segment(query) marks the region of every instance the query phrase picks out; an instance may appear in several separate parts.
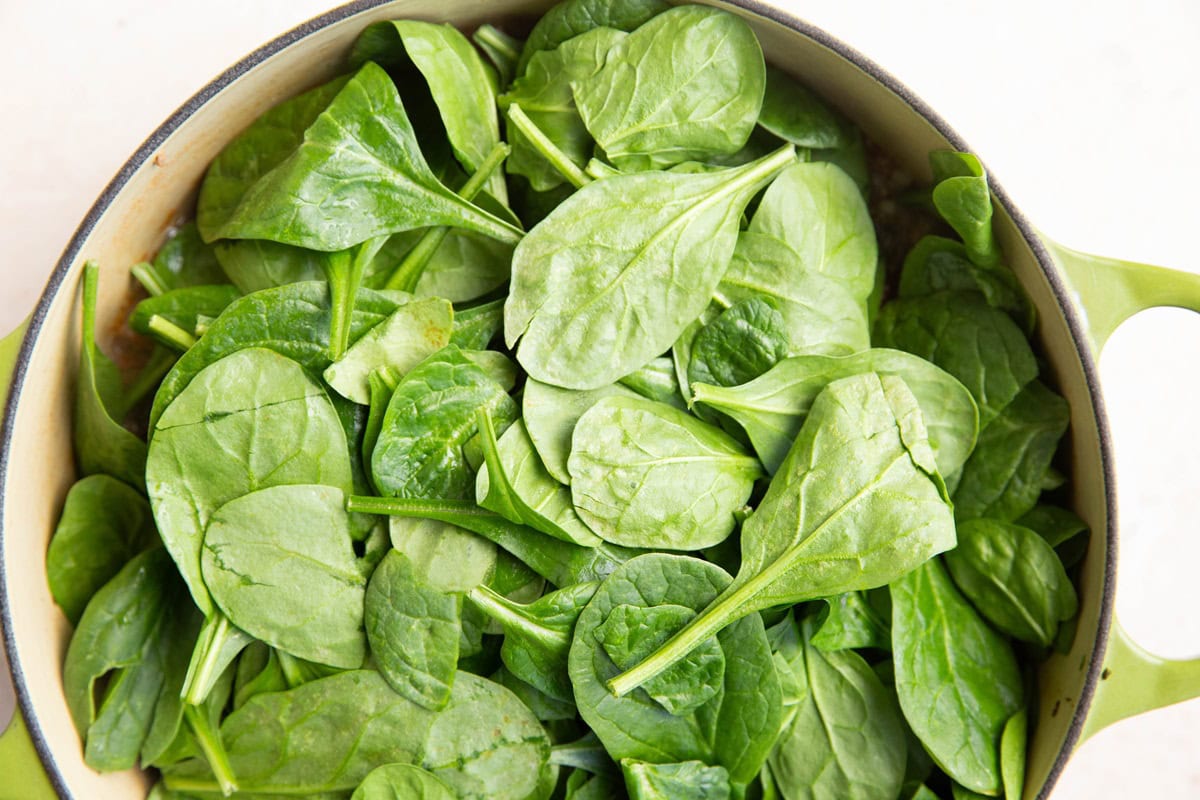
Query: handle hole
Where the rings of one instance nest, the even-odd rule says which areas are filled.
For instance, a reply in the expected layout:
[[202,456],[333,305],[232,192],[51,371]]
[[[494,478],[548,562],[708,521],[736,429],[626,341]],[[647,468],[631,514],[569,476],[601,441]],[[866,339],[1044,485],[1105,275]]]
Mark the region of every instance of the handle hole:
[[1159,308],[1141,312],[1126,322],[1109,339],[1100,362],[1101,381],[1112,431],[1117,472],[1119,543],[1117,613],[1129,634],[1146,649],[1166,658],[1189,658],[1200,654],[1200,578],[1200,325],[1200,315],[1180,309]]

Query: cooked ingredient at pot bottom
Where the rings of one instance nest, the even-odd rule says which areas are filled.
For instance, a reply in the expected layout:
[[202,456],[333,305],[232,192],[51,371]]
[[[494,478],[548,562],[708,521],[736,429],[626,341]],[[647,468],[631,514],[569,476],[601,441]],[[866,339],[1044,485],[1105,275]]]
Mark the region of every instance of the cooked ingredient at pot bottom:
[[897,176],[870,174],[862,133],[793,75],[766,64],[753,28],[726,11],[645,0],[566,0],[537,21],[524,42],[497,20],[471,33],[416,20],[380,22],[363,31],[342,76],[267,111],[223,150],[206,173],[195,217],[132,273],[148,293],[128,323],[160,346],[129,386],[96,344],[97,265],[86,266],[75,436],[81,479],[70,492],[47,557],[49,586],[75,631],[63,671],[68,703],[92,768],[157,770],[156,798],[548,798],[894,800],[1021,795],[1037,662],[1071,642],[1087,525],[1072,513],[1056,455],[1070,417],[1034,349],[1035,317],[993,234],[987,176],[969,153],[932,152],[933,184],[907,217],[919,231],[883,231],[913,246],[896,257],[878,246],[872,210]]

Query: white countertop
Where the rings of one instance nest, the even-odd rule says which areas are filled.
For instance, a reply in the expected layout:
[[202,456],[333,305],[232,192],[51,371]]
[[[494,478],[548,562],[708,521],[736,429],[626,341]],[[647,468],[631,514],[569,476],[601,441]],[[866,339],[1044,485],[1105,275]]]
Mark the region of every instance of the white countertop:
[[[1011,0],[1001,3],[918,0],[775,0],[872,57],[938,110],[984,159],[1020,207],[1044,232],[1078,249],[1200,272],[1195,233],[1200,223],[1200,46],[1200,5],[1193,0],[1147,0],[1136,5],[1106,0]],[[14,327],[29,311],[61,250],[99,191],[148,133],[206,81],[267,39],[334,5],[327,0],[109,0],[105,2],[35,3],[0,0],[0,97],[5,117],[0,139],[0,333]],[[1200,543],[1195,521],[1200,518],[1200,416],[1194,411],[1200,387],[1200,318],[1175,310],[1148,312],[1115,334],[1101,362],[1119,464],[1122,541],[1118,612],[1136,638],[1161,655],[1183,657],[1200,653]],[[1055,800],[1142,797],[1170,800],[1200,797],[1200,700],[1120,724],[1098,735],[1076,754],[1054,794]],[[0,726],[8,718],[13,700],[0,667]]]

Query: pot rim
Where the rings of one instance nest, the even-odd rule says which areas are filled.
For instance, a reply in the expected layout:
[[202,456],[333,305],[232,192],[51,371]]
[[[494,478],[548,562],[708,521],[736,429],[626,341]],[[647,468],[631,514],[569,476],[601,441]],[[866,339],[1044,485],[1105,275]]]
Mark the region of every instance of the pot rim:
[[[13,629],[4,549],[5,531],[3,510],[16,408],[30,364],[33,346],[80,250],[103,214],[132,177],[152,156],[161,144],[212,98],[260,63],[293,44],[337,22],[385,4],[392,0],[354,0],[302,23],[249,53],[196,92],[149,135],[109,182],[76,229],[53,270],[31,316],[17,357],[0,430],[0,623],[18,703],[36,751],[58,796],[73,799],[49,742],[33,712],[33,701],[26,686]],[[1070,290],[1038,233],[988,169],[990,189],[1032,251],[1063,314],[1082,365],[1088,395],[1096,417],[1107,521],[1105,570],[1101,592],[1097,632],[1080,697],[1063,744],[1037,798],[1047,799],[1077,745],[1099,682],[1113,618],[1117,553],[1117,529],[1115,479],[1112,442],[1095,359],[1084,323],[1072,302]],[[760,0],[720,0],[783,26],[818,43],[849,62],[897,96],[925,120],[956,150],[972,152],[963,139],[937,112],[888,71],[851,46],[788,11]]]

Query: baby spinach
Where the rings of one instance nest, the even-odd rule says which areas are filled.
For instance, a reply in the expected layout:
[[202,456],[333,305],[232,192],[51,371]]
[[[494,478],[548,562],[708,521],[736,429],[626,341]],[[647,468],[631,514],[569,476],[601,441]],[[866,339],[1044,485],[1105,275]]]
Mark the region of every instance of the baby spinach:
[[605,684],[621,672],[597,637],[598,631],[619,606],[649,609],[664,605],[699,610],[716,598],[731,580],[719,567],[690,557],[662,554],[650,554],[628,561],[605,580],[580,617],[572,641],[569,660],[570,675],[580,713],[613,758],[665,763],[694,760],[726,769],[734,786],[744,786],[758,773],[776,737],[782,709],[779,685],[760,616],[748,615],[716,633],[716,640],[726,662],[718,694],[692,713],[676,717],[643,691],[617,697]]
[[516,421],[497,442],[490,416],[481,411],[478,418],[486,465],[477,475],[476,496],[481,507],[494,511],[512,522],[529,526],[547,535],[587,547],[598,545],[602,540],[580,518],[573,505],[570,490],[555,481],[544,468],[521,420]]
[[809,640],[812,645],[823,651],[830,652],[849,649],[873,648],[887,650],[891,648],[890,625],[888,621],[890,614],[884,615],[867,599],[866,592],[854,591],[827,598],[827,614]]
[[456,796],[448,785],[435,775],[419,767],[406,764],[388,764],[372,770],[355,791],[349,800],[457,800]]
[[670,357],[663,356],[652,360],[619,380],[620,384],[629,388],[646,398],[657,402],[666,403],[682,409],[688,408],[675,372],[673,361]]
[[717,288],[717,296],[724,302],[733,303],[754,298],[764,298],[773,303],[783,318],[788,335],[789,353],[816,352],[835,354],[848,354],[866,349],[870,343],[866,308],[862,300],[852,295],[846,283],[818,272],[798,269],[797,253],[786,243],[770,235],[749,230],[739,235],[730,266]]
[[892,627],[896,688],[905,718],[937,765],[958,783],[974,791],[995,795],[1002,790],[999,753],[1003,726],[1022,705],[1023,687],[1015,657],[1009,643],[987,625],[954,587],[939,561],[931,560],[891,584],[893,608]]
[[613,396],[632,398],[639,396],[637,392],[621,384],[611,384],[594,389],[582,391],[562,388],[530,378],[526,382],[522,400],[523,421],[530,438],[547,471],[562,484],[570,484],[571,478],[568,468],[573,432],[583,414],[604,397]]
[[734,304],[701,330],[692,343],[691,359],[688,367],[689,384],[704,383],[722,386],[736,386],[757,378],[789,354],[790,341],[783,317],[770,302],[760,297],[753,297]]
[[381,562],[372,575],[365,595],[365,626],[372,653],[380,672],[392,688],[410,700],[430,710],[439,710],[449,702],[458,656],[462,606],[461,595],[439,591],[428,585],[403,553],[393,549]]
[[82,475],[108,474],[138,489],[145,488],[146,444],[120,424],[128,408],[119,373],[114,365],[96,344],[96,309],[100,266],[90,261],[84,265],[82,300],[82,342],[76,387],[73,420],[73,438],[76,461]]
[[464,228],[511,243],[521,240],[520,230],[457,196],[436,178],[422,155],[396,87],[380,66],[368,62],[329,100],[328,105],[317,114],[296,145],[279,164],[246,187],[224,220],[208,234],[209,238],[265,239],[322,251],[340,250],[385,234],[438,224]]
[[778,655],[795,665],[797,675],[802,675],[808,689],[803,701],[787,709],[782,731],[768,760],[775,785],[782,798],[812,798],[816,800],[893,800],[898,796],[904,775],[907,747],[901,714],[894,697],[863,658],[851,650],[826,652],[813,645],[816,623],[811,618],[802,623],[803,633]]
[[697,550],[723,541],[735,527],[734,513],[748,501],[755,480],[762,475],[760,464],[726,433],[671,406],[642,398],[606,397],[584,412],[574,430],[568,466],[571,477],[571,496],[582,520],[605,541],[632,547]]
[[[176,607],[182,596],[168,554],[156,547],[135,557],[90,600],[72,637],[63,668],[64,693],[76,728],[85,740],[84,759],[93,769],[118,770],[133,767],[150,728],[164,677],[164,662]],[[108,679],[97,708],[96,685],[106,675]]]
[[455,309],[454,320],[450,343],[467,350],[484,350],[502,330],[503,322],[503,299],[484,302],[464,309]]
[[963,467],[962,476],[953,495],[956,517],[962,521],[982,517],[1011,521],[1033,509],[1042,490],[1042,482],[1069,422],[1069,407],[1065,399],[1036,380],[1026,385],[1000,413],[981,431],[977,445]]
[[136,331],[145,335],[152,335],[151,321],[156,317],[167,320],[188,333],[197,335],[200,321],[205,318],[217,318],[228,305],[243,295],[234,285],[216,285],[191,286],[171,290],[159,295],[147,298],[138,303],[130,319],[130,326]]
[[776,136],[799,147],[824,150],[840,148],[850,144],[845,129],[847,124],[810,90],[799,83],[781,69],[767,65],[764,96],[758,122],[760,126]]
[[[522,74],[499,100],[500,107],[506,111],[516,103],[535,127],[578,168],[584,167],[592,155],[595,144],[576,106],[571,83],[591,78],[603,65],[610,51],[625,38],[626,34],[608,27],[599,27],[565,41],[556,48],[535,53]],[[563,184],[566,179],[529,138],[521,134],[518,127],[510,126],[509,136],[514,151],[506,167],[511,174],[524,176],[535,191],[546,191]]]
[[936,184],[932,191],[932,201],[936,209],[964,240],[970,260],[982,267],[993,267],[999,262],[1000,252],[992,231],[992,203],[986,175],[981,163],[973,154],[950,151],[934,151],[928,156]]
[[453,311],[449,302],[438,297],[404,303],[384,321],[366,332],[323,372],[327,384],[344,397],[362,405],[368,405],[370,400],[369,374],[374,370],[387,367],[401,375],[449,343],[453,324]]
[[611,383],[667,349],[707,304],[727,265],[735,245],[739,216],[752,195],[795,157],[791,146],[743,167],[711,173],[689,174],[658,172],[617,176],[589,184],[564,201],[524,239],[514,252],[512,285],[505,309],[505,337],[511,347],[520,339],[518,360],[532,378],[569,388],[592,389]]
[[1005,266],[982,267],[971,261],[965,245],[960,242],[938,236],[925,236],[917,242],[905,258],[898,286],[898,294],[902,297],[929,294],[941,291],[975,290],[983,295],[989,304],[1007,312],[1024,331],[1032,332],[1035,322],[1035,312],[1014,274]]
[[742,19],[727,12],[696,5],[675,7],[648,20],[618,43],[597,72],[572,83],[578,108],[586,127],[611,162],[622,170],[658,169],[687,161],[736,152],[745,144],[758,118],[765,84],[765,69],[762,52],[754,33]]
[[200,236],[195,223],[189,222],[174,230],[155,256],[152,262],[142,262],[131,267],[130,272],[152,298],[172,291],[195,286],[204,286],[227,283],[227,278],[212,247],[204,242]]
[[408,497],[459,498],[471,496],[475,478],[467,460],[465,446],[478,432],[476,411],[487,408],[501,425],[507,426],[517,415],[516,406],[503,387],[461,350],[454,346],[447,346],[424,360],[402,378],[391,397],[372,456],[371,469],[377,488],[386,495]]
[[728,770],[720,766],[709,766],[699,761],[690,761],[668,764],[648,763],[625,758],[621,764],[627,790],[632,800],[729,800],[731,793]]
[[266,644],[304,659],[345,669],[358,668],[365,658],[367,641],[363,628],[363,605],[367,582],[356,563],[342,491],[335,487],[310,485],[277,485],[237,497],[214,511],[208,521],[201,558],[203,578],[212,598],[232,623]]
[[[549,743],[536,719],[506,689],[469,673],[457,674],[450,703],[441,712],[429,712],[394,692],[377,672],[359,669],[315,680],[288,691],[257,695],[226,718],[220,729],[242,791],[263,795],[322,796],[321,792],[352,792],[379,764],[400,763],[422,766],[448,785],[459,798],[547,798],[549,791],[540,791],[549,770]],[[215,793],[220,790],[203,764],[193,759],[164,769],[167,788],[186,795]]]
[[672,7],[662,0],[566,0],[553,7],[541,17],[531,31],[524,45],[517,71],[523,73],[534,55],[542,51],[552,51],[567,41],[596,28],[605,27],[627,32],[634,30],[656,15]]
[[1015,799],[1023,797],[1026,769],[1026,751],[1028,731],[1028,717],[1026,709],[1022,708],[1013,715],[1005,725],[1001,739],[1001,751],[1000,755],[1002,782],[1005,797]]
[[306,375],[300,365],[270,350],[255,348],[237,351],[201,370],[158,419],[149,453],[146,474],[152,508],[163,541],[178,566],[199,608],[207,614],[214,609],[200,569],[203,534],[214,512],[223,505],[250,492],[278,485],[320,483],[349,493],[352,487],[348,451],[342,426],[323,388]]
[[989,519],[976,519],[958,523],[958,546],[945,555],[945,563],[956,584],[982,615],[1000,630],[1018,639],[1046,647],[1052,643],[1059,624],[1075,615],[1079,605],[1075,591],[1058,557],[1048,543],[1034,532],[1021,526]]
[[83,478],[73,485],[67,495],[61,516],[50,543],[46,559],[47,580],[52,596],[72,624],[77,624],[89,600],[136,555],[157,543],[158,539],[149,505],[139,493],[127,485],[107,475],[94,475]]
[[[413,20],[376,22],[361,33],[350,56],[350,63],[356,66],[372,61],[386,67],[403,62],[406,55],[427,83],[456,158],[467,171],[472,172],[480,167],[489,153],[499,142],[499,127],[496,113],[495,92],[482,59],[466,37],[450,25],[439,25]],[[488,194],[502,203],[507,201],[507,192],[502,175],[493,174],[487,185]]]
[[903,379],[918,402],[940,474],[947,475],[959,470],[975,447],[978,412],[970,394],[958,380],[924,359],[896,350],[876,348],[845,357],[814,355],[798,356],[782,360],[760,377],[740,386],[725,387],[700,383],[693,387],[695,402],[726,414],[742,426],[767,470],[774,473],[783,461],[819,392],[834,380],[871,371]]
[[1031,348],[1021,331],[1007,314],[990,306],[982,296],[975,292],[950,291],[894,300],[883,307],[875,324],[874,346],[903,350],[930,361],[963,383],[978,404],[980,428],[984,428],[1038,375],[1038,367]]
[[554,700],[571,703],[574,699],[567,673],[567,660],[572,634],[581,611],[592,598],[599,584],[594,581],[572,585],[545,595],[529,605],[516,603],[482,585],[471,590],[466,596],[471,603],[499,624],[505,635],[500,657],[510,673]]
[[767,607],[887,584],[955,543],[952,512],[934,461],[916,400],[900,378],[867,373],[832,382],[818,395],[797,438],[759,506],[742,528],[742,563],[736,579],[690,623],[650,657],[608,683],[614,693],[624,695],[686,656],[694,647],[735,620]]
[[516,74],[523,42],[486,22],[477,28],[471,37],[476,46],[486,55],[498,74],[499,83],[498,88],[503,90],[511,84]]

